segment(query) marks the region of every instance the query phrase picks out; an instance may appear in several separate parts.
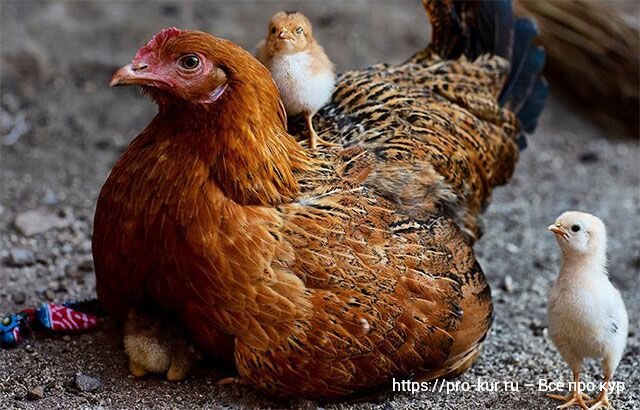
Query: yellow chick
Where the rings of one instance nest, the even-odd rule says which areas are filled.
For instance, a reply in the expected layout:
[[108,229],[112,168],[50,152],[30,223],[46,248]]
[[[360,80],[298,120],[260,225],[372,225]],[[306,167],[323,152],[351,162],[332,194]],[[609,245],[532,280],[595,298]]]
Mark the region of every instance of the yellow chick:
[[329,146],[334,145],[319,138],[313,127],[312,120],[315,113],[330,100],[335,84],[335,71],[332,63],[322,48],[313,37],[312,26],[309,20],[302,14],[298,12],[288,12],[282,11],[274,15],[271,19],[267,38],[258,44],[256,56],[258,60],[270,70],[278,88],[288,116],[303,115],[309,132],[311,149],[315,149],[318,143]]
[[175,324],[161,321],[157,318],[152,318],[133,310],[129,314],[124,326],[124,346],[129,359],[130,372],[137,377],[141,377],[148,373],[165,373],[168,381],[179,381],[185,378],[190,370],[200,358],[200,353],[186,338],[183,331]]
[[[571,367],[574,380],[574,387],[571,393],[566,396],[552,394],[547,396],[565,402],[560,408],[566,408],[576,405],[589,410],[611,407],[607,394],[613,375],[623,355],[628,332],[628,317],[621,294],[610,282],[606,268],[606,229],[604,223],[596,216],[582,212],[570,211],[562,214],[548,229],[554,234],[563,254],[560,272],[554,285],[549,294],[549,331],[550,337],[563,358]],[[604,373],[604,386],[599,395],[593,400],[585,402],[588,397],[580,391],[580,373],[583,361],[587,358],[601,359]]]

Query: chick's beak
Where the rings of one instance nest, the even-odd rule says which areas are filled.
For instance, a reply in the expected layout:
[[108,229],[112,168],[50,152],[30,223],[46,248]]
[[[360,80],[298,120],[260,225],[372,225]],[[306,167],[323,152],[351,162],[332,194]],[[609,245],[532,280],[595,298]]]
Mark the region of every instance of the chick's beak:
[[566,240],[569,236],[568,233],[562,227],[555,224],[551,224],[547,229],[556,235],[559,235],[565,238]]
[[278,35],[278,39],[290,39],[291,37],[287,31],[285,30],[281,30]]
[[109,85],[112,87],[116,86],[135,85],[150,85],[161,81],[148,71],[148,64],[140,62],[135,62],[124,66],[117,70],[113,75]]

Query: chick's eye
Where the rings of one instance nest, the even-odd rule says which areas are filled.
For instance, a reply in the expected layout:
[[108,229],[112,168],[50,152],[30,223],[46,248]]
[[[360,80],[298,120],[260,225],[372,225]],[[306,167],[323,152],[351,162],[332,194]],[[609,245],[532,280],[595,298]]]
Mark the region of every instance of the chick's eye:
[[580,227],[579,225],[575,224],[571,226],[572,233],[573,232],[579,232],[581,228]]
[[192,54],[191,54],[181,57],[179,61],[179,65],[183,68],[188,70],[192,70],[198,67],[200,63],[199,59],[196,55]]
[[302,27],[297,27],[295,31],[298,35],[303,33],[304,31]]
[[274,27],[271,28],[271,33],[274,34],[276,33],[276,28]]

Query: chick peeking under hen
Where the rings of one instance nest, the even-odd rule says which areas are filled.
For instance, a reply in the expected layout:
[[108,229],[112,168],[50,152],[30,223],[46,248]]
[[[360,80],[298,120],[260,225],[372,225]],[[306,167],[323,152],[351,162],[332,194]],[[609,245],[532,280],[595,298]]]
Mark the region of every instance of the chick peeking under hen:
[[184,322],[185,332],[202,353],[235,364],[240,381],[273,396],[331,400],[389,386],[392,378],[430,379],[455,376],[467,370],[478,356],[492,319],[491,291],[471,247],[479,235],[478,216],[487,205],[493,188],[508,181],[516,164],[522,134],[533,130],[548,91],[540,76],[545,54],[533,44],[536,28],[528,19],[514,19],[510,1],[458,2],[423,1],[434,27],[432,43],[401,65],[380,65],[340,74],[332,100],[315,115],[319,137],[339,147],[318,146],[311,156],[287,130],[287,115],[270,72],[248,52],[229,41],[196,31],[168,29],[159,33],[113,76],[112,85],[138,85],[159,104],[158,116],[132,142],[112,170],[99,196],[94,225],[93,248],[99,300],[113,317],[125,320],[132,310],[168,312]]

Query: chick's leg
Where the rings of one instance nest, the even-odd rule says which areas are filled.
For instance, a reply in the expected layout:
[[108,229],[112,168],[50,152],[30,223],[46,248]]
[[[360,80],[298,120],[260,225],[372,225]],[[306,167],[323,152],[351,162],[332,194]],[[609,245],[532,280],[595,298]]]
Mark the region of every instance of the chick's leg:
[[315,150],[318,144],[329,147],[337,146],[339,145],[324,140],[319,137],[315,131],[313,127],[312,119],[315,114],[306,112],[302,115],[304,115],[305,122],[309,133],[309,139],[311,150]]
[[612,372],[606,371],[604,379],[603,387],[598,396],[594,399],[587,402],[589,406],[589,410],[604,409],[613,409],[613,407],[610,403],[608,399],[608,393],[610,382],[612,376]]
[[553,394],[547,394],[546,396],[553,399],[558,400],[566,402],[556,408],[558,409],[564,409],[576,405],[583,409],[588,410],[588,408],[584,400],[590,400],[589,396],[581,392],[580,391],[579,383],[580,379],[580,373],[579,369],[573,369],[573,376],[574,384],[575,388],[569,394],[565,396]]

